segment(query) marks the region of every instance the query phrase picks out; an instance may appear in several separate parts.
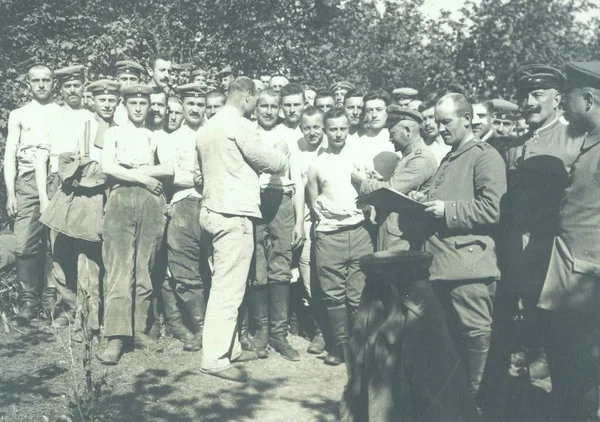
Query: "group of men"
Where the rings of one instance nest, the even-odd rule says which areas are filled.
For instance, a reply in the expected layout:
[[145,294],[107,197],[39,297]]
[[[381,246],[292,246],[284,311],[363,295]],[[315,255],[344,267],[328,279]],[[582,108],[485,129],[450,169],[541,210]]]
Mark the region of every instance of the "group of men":
[[[471,392],[481,405],[492,395],[484,385],[501,386],[510,366],[511,322],[520,308],[533,344],[530,350],[545,350],[557,401],[567,417],[583,411],[585,394],[598,385],[596,358],[597,286],[600,281],[600,219],[596,208],[600,178],[600,63],[569,63],[564,72],[546,65],[522,66],[515,76],[517,105],[502,99],[481,102],[453,92],[421,101],[413,88],[365,92],[342,80],[325,89],[294,83],[282,75],[236,78],[228,65],[207,82],[205,71],[194,71],[175,87],[171,58],[161,55],[151,57],[148,69],[130,60],[117,62],[114,78],[87,82],[83,65],[54,70],[40,63],[26,73],[33,100],[10,114],[5,160],[8,214],[15,218],[16,256],[20,309],[14,322],[26,326],[44,307],[57,327],[70,326],[76,307],[86,305],[90,332],[107,338],[106,348],[96,356],[105,364],[116,364],[129,347],[159,351],[160,313],[164,315],[167,334],[182,340],[187,351],[202,351],[201,372],[238,382],[247,380],[244,370],[231,364],[267,357],[269,349],[294,362],[301,356],[288,340],[292,285],[297,267],[312,327],[309,353],[326,353],[325,364],[339,365],[348,358],[348,344],[366,278],[358,266],[360,256],[383,250],[428,250],[433,256],[429,280],[445,311],[453,340],[465,364]],[[358,196],[389,187],[426,205],[420,218],[357,203]],[[63,106],[54,100],[55,87]]]

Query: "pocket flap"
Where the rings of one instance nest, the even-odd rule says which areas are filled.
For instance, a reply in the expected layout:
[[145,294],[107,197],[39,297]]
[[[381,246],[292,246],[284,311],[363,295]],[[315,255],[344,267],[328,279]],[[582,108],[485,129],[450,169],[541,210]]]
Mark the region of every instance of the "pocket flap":
[[574,258],[573,267],[573,271],[577,273],[595,276],[595,277],[600,278],[600,264],[595,263],[576,258]]

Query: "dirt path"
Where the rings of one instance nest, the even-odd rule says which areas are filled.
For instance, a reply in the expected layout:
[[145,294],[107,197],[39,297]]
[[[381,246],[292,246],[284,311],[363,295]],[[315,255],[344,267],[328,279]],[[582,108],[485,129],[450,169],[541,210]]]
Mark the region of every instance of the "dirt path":
[[[301,361],[296,363],[287,361],[272,353],[268,359],[243,364],[252,381],[247,385],[242,386],[202,374],[198,370],[200,354],[183,352],[179,341],[168,339],[161,340],[165,348],[164,353],[148,354],[138,351],[126,354],[117,367],[104,367],[95,360],[93,364],[94,378],[104,381],[95,416],[96,421],[297,421],[336,421],[339,398],[346,381],[345,366],[327,367],[319,358],[305,353],[308,342],[300,337],[292,337],[291,341],[301,352]],[[71,377],[69,356],[50,329],[28,329],[24,334],[13,332],[0,334],[0,421],[54,421],[63,414],[72,414],[69,405]],[[66,329],[59,334],[66,340]]]

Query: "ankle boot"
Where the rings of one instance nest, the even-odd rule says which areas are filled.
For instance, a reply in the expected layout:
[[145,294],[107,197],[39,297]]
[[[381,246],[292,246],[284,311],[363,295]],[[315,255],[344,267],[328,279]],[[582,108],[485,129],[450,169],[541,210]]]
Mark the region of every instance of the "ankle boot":
[[467,372],[472,395],[475,397],[479,390],[485,367],[490,344],[491,333],[487,333],[477,337],[468,338],[464,341]]
[[248,293],[239,309],[238,320],[239,337],[242,350],[256,353],[259,359],[268,358],[268,352],[265,348],[261,349],[255,344],[253,339],[249,335],[250,310],[249,307],[249,293]]
[[202,341],[203,331],[206,309],[206,303],[203,289],[198,289],[194,290],[189,290],[177,293],[183,302],[185,310],[193,323],[194,334],[192,338],[185,342],[183,349],[186,351],[199,351],[202,347]]
[[269,302],[270,335],[268,344],[278,353],[287,360],[296,361],[300,361],[300,354],[289,343],[287,339],[288,329],[288,321],[290,301],[290,284],[281,284],[272,283],[268,284]]
[[308,348],[307,349],[307,353],[314,354],[322,354],[325,349],[325,341],[322,333],[320,329],[317,327],[313,338]]
[[163,283],[162,290],[163,305],[165,320],[166,332],[171,336],[185,343],[192,340],[194,338],[194,334],[185,327],[175,294],[175,292],[170,288],[168,279]]
[[118,363],[123,352],[123,337],[110,337],[106,348],[101,354],[97,354],[96,357],[100,360],[102,364],[107,365],[115,365]]
[[348,331],[348,313],[346,305],[340,305],[342,306],[328,307],[327,312],[333,338],[334,346],[331,351],[325,359],[325,364],[333,366],[337,366],[345,361],[344,351],[349,338]]
[[255,334],[252,340],[257,350],[266,350],[267,348],[269,337],[269,309],[268,304],[269,298],[268,293],[268,286],[253,286],[248,290],[249,312],[251,321],[256,328]]
[[20,311],[13,319],[13,323],[18,326],[25,326],[29,325],[32,319],[37,318],[40,310],[40,300],[38,290],[41,280],[39,275],[40,269],[38,268],[39,260],[37,256],[32,257],[16,257],[16,270],[19,283],[19,295]]

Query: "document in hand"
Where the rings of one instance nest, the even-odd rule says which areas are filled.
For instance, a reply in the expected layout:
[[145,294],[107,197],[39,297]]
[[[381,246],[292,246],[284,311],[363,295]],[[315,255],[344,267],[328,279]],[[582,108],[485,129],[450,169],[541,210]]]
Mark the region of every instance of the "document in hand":
[[390,188],[384,187],[365,195],[360,195],[357,199],[358,204],[372,205],[377,208],[391,212],[395,212],[415,218],[426,218],[424,211],[426,207],[424,204],[414,200],[403,194],[402,193]]

